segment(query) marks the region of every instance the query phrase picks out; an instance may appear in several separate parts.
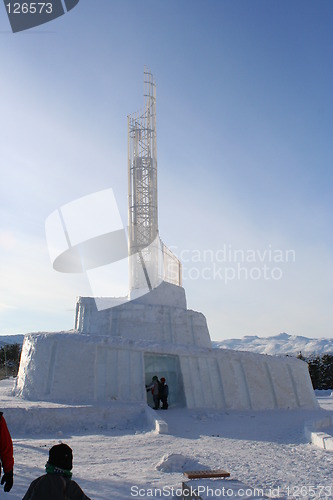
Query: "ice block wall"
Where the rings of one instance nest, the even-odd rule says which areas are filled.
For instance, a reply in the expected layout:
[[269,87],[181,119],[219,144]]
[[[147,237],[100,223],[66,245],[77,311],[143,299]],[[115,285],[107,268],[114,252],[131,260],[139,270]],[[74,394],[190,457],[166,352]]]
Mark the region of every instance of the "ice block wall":
[[292,357],[278,357],[221,349],[202,348],[194,345],[162,343],[116,337],[75,333],[28,334],[24,340],[21,362],[15,391],[17,395],[27,399],[73,403],[106,403],[115,401],[146,402],[147,396],[145,385],[151,378],[153,373],[160,377],[165,376],[170,390],[170,404],[193,408],[207,408],[241,410],[317,408],[317,404],[312,387],[306,363]]

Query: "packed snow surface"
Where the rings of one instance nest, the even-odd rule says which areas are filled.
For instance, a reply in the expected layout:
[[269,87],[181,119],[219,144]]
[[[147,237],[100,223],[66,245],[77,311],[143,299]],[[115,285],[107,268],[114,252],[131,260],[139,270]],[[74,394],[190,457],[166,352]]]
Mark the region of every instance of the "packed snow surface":
[[245,336],[239,339],[229,339],[221,341],[212,341],[213,347],[231,349],[235,350],[248,351],[256,353],[274,355],[283,355],[287,354],[292,355],[297,355],[301,352],[303,356],[310,356],[316,354],[322,354],[333,353],[333,338],[321,338],[315,339],[294,335],[290,335],[286,333],[282,333],[271,337]]
[[[168,423],[169,434],[158,434],[150,427],[141,410],[134,405],[119,405],[119,415],[94,411],[89,405],[79,407],[41,402],[28,402],[11,396],[13,380],[0,382],[0,392],[3,410],[13,437],[15,454],[15,477],[13,490],[5,497],[9,499],[22,499],[31,481],[43,473],[50,446],[60,442],[68,443],[74,451],[74,463],[73,476],[90,498],[97,500],[144,498],[167,498],[180,491],[184,468],[223,468],[231,473],[231,479],[236,479],[253,488],[262,488],[269,497],[288,499],[333,498],[333,453],[315,447],[307,442],[304,433],[305,422],[319,419],[327,414],[332,415],[333,401],[329,394],[317,395],[321,408],[317,410],[236,411],[192,410],[170,407],[168,411],[156,413]],[[58,411],[66,413],[66,418],[56,419]],[[80,415],[79,424],[75,427],[77,415]],[[47,418],[43,420],[43,412],[47,412]],[[26,412],[23,420],[20,412]],[[49,423],[44,429],[43,422]]]

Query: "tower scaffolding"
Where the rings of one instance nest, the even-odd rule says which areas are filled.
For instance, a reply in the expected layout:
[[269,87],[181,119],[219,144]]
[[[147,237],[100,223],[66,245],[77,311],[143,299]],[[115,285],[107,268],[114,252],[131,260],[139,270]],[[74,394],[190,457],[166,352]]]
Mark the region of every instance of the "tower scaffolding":
[[130,291],[145,289],[151,290],[160,284],[162,279],[181,286],[181,266],[179,261],[162,242],[159,237],[158,222],[157,159],[156,130],[156,83],[151,72],[145,67],[144,74],[144,109],[128,116],[128,205],[129,227],[129,255],[130,267],[129,271]]

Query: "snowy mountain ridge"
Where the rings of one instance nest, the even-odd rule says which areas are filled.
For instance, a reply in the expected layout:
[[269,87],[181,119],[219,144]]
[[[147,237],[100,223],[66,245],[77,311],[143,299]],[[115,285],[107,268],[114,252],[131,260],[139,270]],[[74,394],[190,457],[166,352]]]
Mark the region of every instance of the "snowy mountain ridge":
[[15,344],[17,344],[16,343],[21,345],[23,344],[24,336],[23,334],[13,334],[11,335],[0,335],[0,348],[6,345]]
[[295,335],[290,335],[286,333],[281,333],[275,336],[269,337],[250,336],[248,335],[238,339],[230,339],[212,342],[214,348],[220,348],[253,352],[256,353],[274,355],[297,355],[301,351],[303,356],[318,355],[333,353],[333,338],[320,338],[316,339]]
[[[333,353],[333,338],[319,338],[317,339],[283,333],[270,337],[263,337],[247,335],[237,339],[228,339],[220,341],[212,341],[213,347],[218,348],[246,351],[263,354],[278,355],[297,355],[301,351],[304,356]],[[23,333],[13,335],[0,335],[0,347],[10,344],[17,343],[22,345],[24,337]]]

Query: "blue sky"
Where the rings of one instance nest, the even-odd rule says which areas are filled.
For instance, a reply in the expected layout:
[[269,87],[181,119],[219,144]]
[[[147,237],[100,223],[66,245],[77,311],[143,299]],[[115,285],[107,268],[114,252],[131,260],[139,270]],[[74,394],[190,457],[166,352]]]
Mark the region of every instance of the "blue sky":
[[[157,116],[159,187],[159,225],[161,238],[184,260],[184,283],[189,307],[205,313],[213,340],[250,335],[271,336],[283,331],[296,335],[332,337],[333,246],[332,227],[332,108],[333,66],[332,1],[300,0],[167,0],[82,0],[70,13],[36,29],[12,35],[4,7],[0,9],[0,56],[2,71],[0,102],[0,334],[72,329],[76,296],[91,294],[86,276],[57,273],[52,269],[45,240],[44,221],[54,210],[81,197],[109,187],[114,190],[124,221],[127,207],[127,116],[143,105],[143,67],[147,64],[157,80]],[[256,257],[245,263],[234,257],[221,261],[224,249],[238,250]],[[293,251],[295,258],[286,262],[285,251]],[[226,284],[225,273],[236,274]],[[279,253],[283,263],[271,260]],[[263,264],[269,268],[264,277]]]

